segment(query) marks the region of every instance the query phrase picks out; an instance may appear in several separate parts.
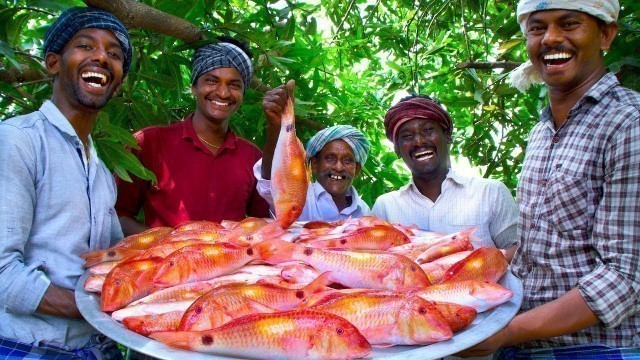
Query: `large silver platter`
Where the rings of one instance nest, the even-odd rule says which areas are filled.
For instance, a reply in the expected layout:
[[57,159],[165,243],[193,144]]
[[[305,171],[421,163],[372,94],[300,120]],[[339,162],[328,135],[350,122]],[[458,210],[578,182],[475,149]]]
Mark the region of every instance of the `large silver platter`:
[[[512,299],[498,307],[480,314],[468,328],[455,334],[452,338],[447,341],[424,346],[395,346],[387,348],[374,348],[368,359],[434,359],[453,354],[477,344],[495,334],[509,322],[516,314],[520,307],[522,300],[522,282],[509,271],[499,283],[515,292]],[[75,295],[78,308],[86,320],[99,331],[123,345],[139,352],[161,359],[188,359],[192,360],[230,359],[229,357],[204,354],[170,347],[151,339],[138,334],[127,329],[108,315],[100,310],[100,297],[93,293],[89,293],[84,290],[83,285],[90,272],[86,271],[77,283]]]

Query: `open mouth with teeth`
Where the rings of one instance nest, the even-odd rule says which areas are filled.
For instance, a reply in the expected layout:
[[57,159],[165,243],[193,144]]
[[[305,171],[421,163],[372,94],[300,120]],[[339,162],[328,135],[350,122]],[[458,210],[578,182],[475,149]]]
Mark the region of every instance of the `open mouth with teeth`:
[[231,105],[231,103],[223,102],[211,99],[208,99],[208,101],[212,104],[216,106],[223,107],[227,107]]
[[104,76],[106,75],[95,72],[85,72],[81,74],[82,79],[90,86],[96,88],[100,88],[106,85],[107,83],[107,76]]
[[341,181],[346,179],[346,176],[337,175],[331,174],[328,175],[329,179],[336,181]]
[[435,152],[433,150],[429,149],[430,150],[424,150],[418,151],[413,153],[413,156],[416,160],[421,161],[426,161],[431,159],[435,156]]
[[563,52],[564,53],[548,54],[543,57],[543,61],[546,66],[557,66],[562,65],[568,62],[572,59],[573,56],[569,53]]

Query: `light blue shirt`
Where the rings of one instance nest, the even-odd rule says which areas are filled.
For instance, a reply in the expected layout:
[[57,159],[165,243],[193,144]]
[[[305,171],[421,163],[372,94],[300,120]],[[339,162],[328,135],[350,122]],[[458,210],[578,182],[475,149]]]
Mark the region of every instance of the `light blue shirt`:
[[[351,205],[340,211],[338,209],[331,195],[317,182],[311,182],[309,186],[307,193],[305,205],[298,221],[304,221],[319,220],[328,222],[366,216],[370,214],[370,207],[362,200],[353,186],[348,189],[347,193],[352,199]],[[273,198],[270,187],[271,181],[262,178],[261,174],[262,158],[254,166],[254,175],[258,181],[256,187],[259,194],[268,202],[273,214]]]
[[90,159],[88,163],[81,141],[68,121],[52,102],[46,101],[38,111],[0,122],[0,336],[35,345],[42,341],[71,349],[85,345],[96,331],[85,321],[47,315],[35,311],[50,283],[66,289],[74,289],[83,271],[84,260],[78,255],[88,251],[107,248],[123,237],[115,211],[116,191],[114,178],[98,157],[90,138]]

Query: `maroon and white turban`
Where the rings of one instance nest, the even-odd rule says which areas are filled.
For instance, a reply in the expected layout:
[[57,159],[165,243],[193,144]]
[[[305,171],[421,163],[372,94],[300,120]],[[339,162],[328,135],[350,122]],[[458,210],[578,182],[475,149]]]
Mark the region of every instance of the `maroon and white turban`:
[[438,124],[446,134],[451,135],[453,128],[452,120],[448,113],[436,102],[430,99],[422,97],[413,97],[399,102],[388,110],[384,118],[384,122],[386,137],[395,144],[397,137],[397,132],[401,125],[408,121],[416,119],[431,120]]

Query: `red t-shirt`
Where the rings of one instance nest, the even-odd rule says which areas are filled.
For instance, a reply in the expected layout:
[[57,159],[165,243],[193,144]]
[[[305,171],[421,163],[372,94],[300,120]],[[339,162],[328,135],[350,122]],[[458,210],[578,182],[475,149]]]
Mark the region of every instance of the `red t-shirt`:
[[262,157],[261,151],[252,143],[236,136],[230,129],[225,140],[218,152],[214,155],[198,139],[193,127],[191,114],[183,121],[166,126],[155,126],[144,129],[134,134],[141,149],[133,151],[145,167],[154,173],[158,181],[156,185],[132,176],[135,182],[131,183],[116,177],[118,196],[116,207],[118,215],[135,217],[141,208],[144,210],[145,224],[150,227],[165,226],[173,227],[186,221],[197,220],[221,221],[226,220],[241,220],[247,216],[262,217],[269,217],[269,205],[256,191],[256,181],[251,167]]

